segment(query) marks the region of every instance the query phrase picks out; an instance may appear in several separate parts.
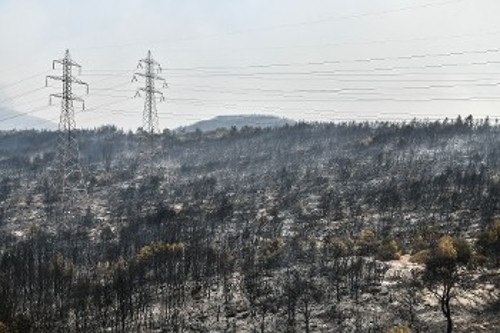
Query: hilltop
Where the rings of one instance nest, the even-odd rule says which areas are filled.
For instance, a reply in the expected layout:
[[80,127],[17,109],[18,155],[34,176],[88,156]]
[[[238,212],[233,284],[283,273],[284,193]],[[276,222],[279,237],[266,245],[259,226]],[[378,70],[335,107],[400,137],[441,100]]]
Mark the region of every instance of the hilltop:
[[28,129],[57,129],[57,125],[52,122],[42,118],[37,117],[32,115],[20,113],[5,107],[0,106],[0,130],[11,130],[15,129],[19,130]]
[[281,127],[287,125],[293,125],[297,122],[293,120],[267,115],[226,115],[222,116],[217,116],[211,119],[199,121],[190,125],[176,129],[176,131],[188,133],[193,132],[199,129],[203,132],[212,131],[223,128],[224,129],[228,129],[234,127],[238,129],[245,127],[257,127],[264,128]]

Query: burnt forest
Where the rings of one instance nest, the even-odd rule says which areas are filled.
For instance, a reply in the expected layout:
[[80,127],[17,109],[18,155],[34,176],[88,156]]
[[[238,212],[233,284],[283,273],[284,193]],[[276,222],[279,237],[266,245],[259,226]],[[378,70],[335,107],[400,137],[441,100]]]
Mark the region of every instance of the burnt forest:
[[500,128],[495,120],[459,117],[437,121],[313,123],[301,122],[276,128],[236,127],[205,131],[179,132],[166,130],[154,137],[158,152],[146,163],[140,152],[141,131],[125,131],[113,126],[76,130],[85,189],[65,201],[52,185],[58,131],[18,130],[0,132],[0,333],[109,332],[312,332],[500,332]]

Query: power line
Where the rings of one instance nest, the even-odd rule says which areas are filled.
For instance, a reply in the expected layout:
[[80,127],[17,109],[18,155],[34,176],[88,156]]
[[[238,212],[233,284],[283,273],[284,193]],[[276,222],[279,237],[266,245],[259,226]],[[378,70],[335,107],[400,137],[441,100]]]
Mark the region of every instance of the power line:
[[44,71],[21,79],[17,81],[0,86],[0,90],[5,90],[19,84],[27,81],[41,76],[49,72],[50,71]]
[[176,43],[184,41],[191,41],[209,39],[225,36],[229,36],[255,32],[259,32],[270,31],[278,29],[290,28],[303,26],[342,21],[352,19],[358,19],[366,17],[383,16],[388,14],[429,8],[464,2],[469,0],[446,0],[448,1],[432,2],[413,6],[409,6],[391,9],[351,15],[327,17],[321,19],[311,20],[300,22],[253,28],[233,31],[222,34],[215,34],[198,37],[189,37],[173,39],[168,39],[145,41],[99,46],[93,46],[80,49],[83,50],[101,49],[114,48],[120,48],[139,45],[150,45],[166,43]]
[[247,47],[239,48],[227,47],[221,48],[185,49],[173,49],[169,48],[167,52],[194,53],[221,51],[246,51],[269,50],[309,49],[328,48],[346,46],[357,46],[364,45],[385,44],[402,43],[419,42],[432,41],[456,39],[477,37],[481,38],[486,36],[499,35],[500,31],[496,30],[493,31],[463,34],[445,35],[440,35],[432,36],[401,39],[386,39],[362,41],[339,42],[333,43],[314,44],[292,45],[274,46],[256,47]]
[[[397,74],[385,73],[381,74],[375,73],[366,73],[366,70],[361,70],[357,69],[353,70],[337,69],[339,70],[325,71],[313,71],[291,72],[257,72],[235,73],[209,73],[176,75],[172,75],[171,77],[180,78],[188,78],[192,77],[197,78],[227,77],[246,78],[257,78],[264,76],[318,76],[322,77],[329,76],[385,76],[408,75],[405,73],[395,73]],[[470,66],[479,66],[496,65],[500,64],[500,61],[496,60],[491,60],[489,61],[463,63],[448,63],[430,64],[419,66],[396,66],[372,68],[368,71],[379,72],[388,71],[407,70],[430,69],[438,69],[451,67]],[[442,73],[439,75],[446,75],[446,73]]]
[[173,71],[200,71],[218,69],[226,70],[233,69],[262,68],[284,67],[299,66],[317,66],[350,63],[367,63],[394,60],[410,60],[428,58],[432,58],[451,57],[468,55],[489,54],[493,54],[500,53],[500,48],[493,48],[491,49],[480,50],[458,51],[439,53],[429,53],[406,55],[398,56],[378,57],[351,59],[327,60],[308,62],[284,63],[256,64],[244,66],[207,66],[195,67],[173,68],[166,68],[166,70]]
[[15,113],[17,114],[4,118],[0,119],[0,122],[3,122],[18,118],[33,114],[41,111],[48,108],[49,107],[48,105],[44,105],[44,106],[39,107],[32,110],[28,112],[22,112],[24,113],[18,112]]
[[[343,87],[327,89],[328,88],[312,89],[274,89],[252,88],[242,88],[229,90],[225,87],[197,86],[202,88],[187,86],[174,86],[171,88],[175,91],[183,91],[192,92],[190,91],[203,92],[242,95],[251,95],[251,93],[259,93],[286,94],[309,93],[317,94],[356,93],[371,93],[381,89],[386,90],[421,90],[442,89],[446,89],[466,87],[496,87],[500,86],[500,81],[495,82],[479,83],[449,84],[434,84],[415,86],[402,86],[392,87],[386,86],[380,87],[372,86],[367,88],[357,87]],[[475,80],[471,82],[482,82],[482,80],[476,81]]]
[[[500,48],[495,49],[478,50],[464,51],[458,51],[443,53],[433,53],[383,57],[379,57],[352,59],[328,60],[305,62],[278,63],[262,64],[257,64],[242,66],[206,66],[194,67],[172,68],[166,68],[165,70],[176,72],[200,72],[210,74],[222,73],[214,70],[222,70],[253,69],[251,68],[260,69],[279,67],[308,66],[318,66],[339,64],[352,63],[367,63],[394,60],[411,60],[429,58],[451,57],[468,55],[489,54],[493,54],[500,53]],[[95,69],[88,72],[96,72],[102,74],[88,74],[85,76],[98,76],[121,77],[126,76],[126,74],[115,74],[118,73],[126,73],[131,71],[119,69]],[[469,62],[464,65],[470,64]]]
[[41,90],[46,88],[43,85],[42,87],[38,87],[29,91],[19,94],[14,96],[8,97],[2,100],[0,100],[0,103],[3,103],[7,101],[11,101],[17,98],[20,98],[29,95],[33,93]]
[[500,101],[500,97],[494,96],[472,96],[450,97],[414,98],[375,97],[371,98],[370,97],[358,98],[323,98],[311,99],[301,98],[289,99],[285,96],[281,96],[284,98],[276,99],[241,99],[237,100],[219,99],[198,99],[194,98],[168,100],[173,103],[185,103],[204,104],[224,102],[241,103],[267,103],[271,102],[298,103],[314,103],[337,102],[430,102],[453,101],[475,101],[486,102],[493,101],[491,102]]

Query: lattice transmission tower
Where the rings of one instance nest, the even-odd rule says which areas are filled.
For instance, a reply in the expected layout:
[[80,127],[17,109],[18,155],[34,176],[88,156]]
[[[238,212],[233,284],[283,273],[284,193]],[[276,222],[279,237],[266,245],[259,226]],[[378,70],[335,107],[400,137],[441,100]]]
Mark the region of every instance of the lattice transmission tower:
[[54,172],[51,179],[52,185],[60,196],[60,200],[63,207],[69,202],[74,202],[76,199],[75,195],[85,193],[82,170],[80,165],[79,156],[79,149],[76,137],[76,129],[75,114],[73,102],[77,101],[82,103],[82,108],[85,109],[84,100],[73,93],[73,84],[85,85],[88,95],[89,89],[88,84],[76,78],[73,74],[73,68],[76,67],[81,74],[81,66],[72,60],[68,49],[66,50],[64,58],[53,61],[53,69],[56,69],[56,63],[62,67],[62,76],[56,76],[50,75],[46,77],[46,86],[48,86],[49,79],[62,81],[62,93],[51,94],[49,103],[52,104],[52,99],[57,98],[61,99],[61,109],[59,125],[59,133],[54,166],[53,165]]
[[158,151],[155,140],[155,136],[159,131],[159,120],[156,105],[159,96],[159,101],[164,101],[164,93],[154,87],[157,80],[163,83],[162,87],[166,88],[167,84],[164,78],[158,75],[162,70],[161,65],[152,58],[151,51],[148,51],[147,57],[139,61],[138,68],[144,69],[144,72],[138,72],[134,74],[132,81],[138,81],[137,77],[143,77],[145,81],[145,86],[137,89],[136,96],[141,96],[142,91],[144,94],[144,103],[142,129],[140,146],[141,156],[141,163],[146,173],[150,175],[154,166],[154,159]]

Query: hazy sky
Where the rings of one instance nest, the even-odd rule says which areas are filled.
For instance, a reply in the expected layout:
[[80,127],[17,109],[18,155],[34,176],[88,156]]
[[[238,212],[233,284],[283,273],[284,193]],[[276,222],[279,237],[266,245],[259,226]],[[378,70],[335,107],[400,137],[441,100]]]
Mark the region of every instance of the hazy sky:
[[[57,122],[59,111],[58,102],[48,107],[48,94],[60,91],[60,83],[53,82],[45,89],[45,75],[59,75],[51,69],[52,60],[62,57],[68,47],[74,60],[83,66],[81,79],[90,84],[90,94],[85,96],[87,111],[76,113],[77,126],[90,127],[113,123],[128,130],[141,126],[143,100],[133,99],[134,91],[142,82],[130,82],[138,61],[151,50],[155,59],[162,64],[169,88],[165,90],[166,101],[158,105],[161,128],[172,128],[223,114],[271,114],[301,120],[341,120],[435,118],[454,117],[458,114],[497,118],[500,114],[500,0],[307,0],[232,0],[136,1],[128,0],[44,1],[0,0],[0,104],[14,110]],[[75,93],[84,95],[85,90],[75,87]]]

